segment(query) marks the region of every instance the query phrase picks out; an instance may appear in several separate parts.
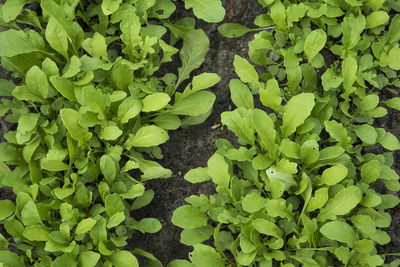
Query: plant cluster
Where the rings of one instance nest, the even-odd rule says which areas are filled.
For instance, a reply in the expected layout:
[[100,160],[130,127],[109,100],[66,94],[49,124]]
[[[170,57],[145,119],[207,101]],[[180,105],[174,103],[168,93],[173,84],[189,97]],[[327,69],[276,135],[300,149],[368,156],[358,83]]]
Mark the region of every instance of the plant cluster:
[[[0,143],[0,187],[11,187],[17,200],[0,200],[0,223],[5,231],[0,234],[0,264],[7,266],[138,266],[136,255],[147,257],[154,266],[163,266],[152,254],[138,249],[128,251],[124,249],[133,232],[154,233],[160,230],[162,224],[155,218],[137,218],[134,212],[152,202],[154,191],[145,189],[145,182],[151,179],[171,177],[171,171],[154,161],[163,157],[159,145],[169,140],[168,131],[201,123],[210,115],[215,98],[214,94],[204,90],[219,82],[219,76],[212,73],[204,73],[194,77],[182,93],[175,92],[179,86],[190,77],[191,72],[201,65],[209,48],[209,39],[202,30],[196,29],[194,18],[184,18],[174,23],[168,20],[175,10],[175,3],[169,0],[97,1],[59,1],[49,0],[35,1],[9,0],[0,7],[0,49],[1,65],[12,73],[17,82],[0,79],[0,93],[3,97],[0,112],[8,122],[17,124],[16,129],[4,135],[5,142]],[[219,0],[207,1],[213,5],[214,13],[205,12],[202,1],[186,0],[184,5],[201,18],[212,22],[222,20],[224,11]],[[157,72],[163,63],[170,62],[178,52],[183,63],[176,73],[167,73],[161,77]],[[176,46],[181,39],[184,43],[180,51]]]
[[[254,22],[259,28],[251,29],[238,24],[229,23],[219,26],[220,33],[229,38],[236,38],[253,31],[257,31],[249,45],[249,58],[263,69],[261,76],[246,59],[236,56],[233,64],[240,80],[235,79],[230,82],[231,98],[237,109],[221,114],[221,122],[238,137],[239,148],[224,139],[217,140],[218,151],[208,160],[207,167],[194,168],[184,176],[192,184],[210,180],[217,186],[213,196],[193,195],[186,199],[187,204],[175,210],[171,221],[182,229],[181,242],[194,248],[188,259],[196,266],[367,266],[383,266],[385,255],[378,255],[376,246],[390,243],[390,237],[383,229],[389,227],[392,216],[385,210],[395,207],[400,201],[394,194],[376,192],[375,185],[383,182],[389,192],[400,190],[399,175],[392,169],[393,155],[390,151],[380,154],[368,153],[364,148],[378,144],[389,151],[400,150],[399,140],[389,132],[373,126],[374,120],[387,114],[385,106],[400,110],[400,97],[395,97],[381,102],[378,92],[397,93],[394,89],[400,85],[398,73],[400,69],[400,21],[398,1],[328,0],[320,1],[258,0],[267,12],[258,16]],[[256,108],[254,102],[254,94],[261,104]],[[388,266],[397,266],[400,262],[396,261]]]

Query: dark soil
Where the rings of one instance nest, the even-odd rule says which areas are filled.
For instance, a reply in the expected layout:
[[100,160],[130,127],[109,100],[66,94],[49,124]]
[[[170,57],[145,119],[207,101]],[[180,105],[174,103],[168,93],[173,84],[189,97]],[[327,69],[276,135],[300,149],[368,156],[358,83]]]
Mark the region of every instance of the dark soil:
[[[235,142],[235,136],[230,132],[221,128],[220,121],[221,112],[231,109],[231,104],[228,84],[231,78],[237,78],[233,68],[233,59],[236,54],[247,58],[247,44],[252,38],[252,33],[237,39],[228,39],[221,36],[217,31],[218,24],[208,24],[199,20],[197,26],[203,29],[210,38],[210,50],[202,67],[194,73],[211,72],[218,73],[221,77],[221,82],[211,90],[217,97],[213,112],[206,122],[200,125],[169,132],[171,140],[162,146],[164,158],[159,162],[165,167],[173,170],[173,176],[168,179],[161,179],[150,181],[146,184],[146,188],[155,190],[155,197],[152,203],[144,208],[135,212],[133,216],[138,218],[151,217],[159,218],[163,226],[162,230],[155,234],[138,234],[133,236],[129,243],[127,249],[139,248],[152,253],[165,265],[170,261],[176,259],[186,259],[191,249],[179,242],[181,229],[174,226],[170,221],[174,210],[185,203],[184,198],[194,194],[204,194],[208,195],[214,193],[214,186],[210,183],[205,183],[194,185],[183,179],[184,174],[191,169],[206,165],[208,159],[216,150],[215,141],[220,138],[225,138]],[[263,12],[260,4],[255,0],[225,0],[224,4],[227,10],[227,15],[224,22],[236,22],[251,27],[255,17]],[[378,249],[380,253],[391,253],[398,252],[400,245],[400,232],[395,230],[400,226],[400,209],[396,208],[390,211],[393,218],[392,225],[387,231],[392,238],[392,243]],[[375,122],[377,127],[382,127],[400,137],[400,112],[391,109],[388,116]],[[173,20],[186,16],[191,16],[191,12],[186,11],[180,2],[176,2],[178,6],[177,15]],[[0,199],[13,198],[13,193],[9,189],[5,188],[0,190]],[[181,65],[177,57],[174,63],[167,65],[167,71],[175,71]],[[10,126],[1,119],[0,124],[0,139]],[[394,167],[396,171],[400,173],[400,152],[396,152]],[[11,78],[10,73],[0,68],[0,78]],[[368,152],[383,152],[378,148],[371,148]]]

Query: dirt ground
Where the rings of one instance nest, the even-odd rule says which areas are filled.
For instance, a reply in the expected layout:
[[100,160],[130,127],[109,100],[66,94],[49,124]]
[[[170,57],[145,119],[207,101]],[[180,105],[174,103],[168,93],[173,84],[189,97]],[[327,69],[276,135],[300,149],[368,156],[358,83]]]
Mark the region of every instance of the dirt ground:
[[[197,26],[203,29],[209,37],[211,46],[205,62],[194,74],[205,72],[211,72],[218,73],[222,78],[220,83],[211,89],[217,97],[213,112],[206,122],[200,125],[170,132],[170,140],[162,146],[164,158],[160,163],[173,171],[173,176],[168,179],[161,179],[148,182],[146,187],[155,191],[155,197],[152,203],[144,208],[135,212],[133,216],[138,218],[149,217],[154,217],[159,219],[163,225],[162,230],[155,234],[138,234],[133,236],[129,243],[127,249],[139,248],[151,252],[165,265],[173,259],[185,259],[190,251],[190,247],[180,244],[179,239],[181,230],[170,222],[173,211],[178,207],[184,204],[184,199],[190,195],[203,193],[208,195],[214,192],[213,184],[207,183],[193,185],[183,179],[184,174],[191,169],[201,166],[205,166],[208,159],[216,150],[215,142],[219,137],[234,140],[234,136],[229,131],[220,129],[220,114],[232,107],[228,86],[230,79],[237,78],[233,68],[233,60],[235,53],[245,58],[247,54],[247,43],[252,39],[252,33],[238,39],[226,39],[217,32],[218,24],[209,24],[199,21]],[[230,22],[236,22],[251,27],[255,17],[263,11],[257,0],[223,0],[231,20],[226,19],[223,23]],[[400,232],[395,230],[400,226],[400,209],[396,208],[391,211],[393,219],[391,227],[387,230],[392,238],[392,243],[379,249],[379,253],[396,253],[400,247]],[[383,127],[400,138],[400,112],[391,110],[388,116],[375,122],[377,127]],[[174,20],[186,16],[191,16],[191,12],[187,12],[180,2],[176,2],[178,7]],[[175,71],[181,65],[179,59],[167,66],[168,71]],[[400,152],[395,152],[395,170],[400,173]],[[7,131],[9,126],[0,119],[0,138]],[[13,197],[10,191],[3,188],[0,192],[0,199]],[[10,74],[0,68],[0,78],[9,78]],[[369,150],[375,152],[380,148]]]

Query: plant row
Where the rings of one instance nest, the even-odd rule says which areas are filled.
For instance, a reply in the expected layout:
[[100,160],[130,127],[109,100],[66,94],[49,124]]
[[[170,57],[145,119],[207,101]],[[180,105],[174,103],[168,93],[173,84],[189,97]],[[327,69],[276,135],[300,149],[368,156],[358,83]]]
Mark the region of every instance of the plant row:
[[[191,73],[201,65],[209,48],[209,39],[201,29],[195,29],[194,18],[183,18],[173,23],[168,20],[177,7],[171,0],[103,1],[60,1],[48,0],[36,1],[8,0],[0,9],[0,48],[1,66],[13,73],[14,81],[0,79],[0,92],[2,99],[0,114],[10,123],[17,124],[15,128],[4,135],[5,142],[0,143],[0,187],[11,187],[16,199],[0,200],[0,223],[3,229],[0,235],[0,266],[84,266],[138,266],[137,256],[148,258],[151,264],[163,266],[151,253],[138,249],[130,251],[124,249],[134,232],[155,233],[161,229],[161,224],[157,218],[137,218],[135,211],[148,205],[154,197],[154,191],[145,188],[145,181],[157,178],[169,178],[173,173],[155,161],[163,157],[159,146],[169,139],[168,131],[201,123],[210,115],[216,95],[204,90],[218,83],[219,76],[212,73],[200,74],[187,83]],[[198,17],[211,22],[222,20],[225,12],[219,1],[210,1],[206,10],[200,1],[185,0],[185,8],[191,8]],[[162,64],[172,61],[173,56],[179,53],[182,64],[175,73],[158,73]],[[184,81],[187,85],[182,92],[175,92]],[[182,39],[182,49],[178,48]]]
[[[237,55],[234,60],[235,71],[240,79],[230,80],[231,99],[237,109],[222,113],[220,122],[237,136],[237,145],[221,138],[217,142],[217,150],[204,167],[194,169],[185,174],[185,179],[193,184],[211,180],[216,186],[216,193],[210,196],[193,195],[185,199],[187,204],[175,210],[171,221],[182,229],[181,242],[194,248],[188,259],[195,266],[384,266],[385,255],[378,254],[377,246],[388,244],[391,237],[383,230],[391,225],[391,217],[387,209],[396,207],[400,201],[394,192],[400,189],[399,176],[391,167],[394,160],[392,151],[400,149],[400,143],[394,135],[382,128],[374,127],[374,119],[386,116],[389,108],[400,110],[400,97],[381,100],[381,96],[396,95],[399,86],[400,54],[400,6],[398,1],[355,1],[351,0],[301,1],[259,0],[264,12],[254,20],[257,29],[231,23],[221,25],[218,29],[221,34],[229,38],[236,38],[250,32],[257,32],[249,45],[249,58],[263,71],[260,75],[249,61]],[[376,191],[376,185],[382,183],[387,187],[386,193]],[[372,153],[380,145],[388,152]],[[398,266],[398,260],[386,266]]]

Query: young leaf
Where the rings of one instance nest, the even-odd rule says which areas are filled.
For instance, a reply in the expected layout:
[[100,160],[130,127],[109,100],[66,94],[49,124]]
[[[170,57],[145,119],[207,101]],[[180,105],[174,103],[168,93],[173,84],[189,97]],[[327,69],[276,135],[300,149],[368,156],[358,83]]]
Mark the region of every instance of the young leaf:
[[235,79],[234,79],[230,81],[229,87],[230,89],[232,102],[238,107],[243,107],[249,109],[253,109],[254,107],[254,103],[253,96],[251,92],[247,86],[239,80]]
[[320,182],[323,184],[325,184],[331,186],[336,184],[340,182],[345,178],[346,178],[348,173],[348,169],[344,166],[342,165],[338,165],[329,168],[323,171]]
[[185,205],[178,208],[173,212],[172,218],[171,220],[173,224],[184,229],[190,229],[200,227],[207,226],[208,216],[198,209],[194,207],[189,205]]
[[362,195],[360,188],[354,186],[350,186],[344,189],[343,189],[337,193],[334,197],[330,199],[325,207],[320,212],[317,219],[322,222],[329,219],[335,220],[337,215],[344,215],[348,213],[361,201]]
[[356,235],[352,227],[346,223],[342,221],[333,221],[325,224],[320,228],[320,232],[326,237],[329,239],[338,241],[344,243],[346,243],[349,247],[353,247],[354,244],[356,240]]
[[315,104],[314,99],[314,95],[310,93],[302,93],[302,94],[292,97],[284,107],[284,111],[282,127],[282,134],[284,139],[289,136],[295,132],[297,127],[304,123],[305,119],[310,115],[313,108]]
[[128,251],[124,250],[116,250],[110,257],[110,261],[114,266],[127,267],[139,267],[139,264],[137,258],[132,254]]
[[227,23],[220,25],[218,28],[218,32],[224,36],[224,37],[231,38],[237,38],[242,36],[249,32],[251,32],[259,29],[251,29],[247,27],[240,24],[234,23]]
[[304,43],[304,51],[307,57],[309,62],[311,62],[314,58],[324,47],[327,40],[326,32],[321,29],[317,29],[309,33]]
[[94,225],[96,224],[96,220],[95,220],[91,218],[86,218],[79,222],[75,230],[75,234],[80,235],[78,234],[83,234],[91,230]]
[[230,181],[231,178],[229,173],[229,169],[228,165],[225,160],[224,157],[217,153],[216,153],[208,160],[207,165],[208,165],[207,172],[210,177],[211,177],[213,182],[217,185],[228,189]]
[[184,37],[184,43],[180,55],[182,63],[182,67],[178,68],[178,79],[176,83],[175,88],[177,88],[180,84],[180,83],[189,78],[191,72],[199,67],[204,61],[205,56],[209,49],[209,40],[205,33],[201,30],[194,30],[187,33]]
[[22,31],[11,29],[6,31],[0,32],[0,57],[12,57],[17,55],[29,53],[43,50],[45,45],[43,40],[38,33],[32,30]]
[[245,59],[237,55],[235,55],[234,62],[235,71],[240,78],[244,83],[250,83],[255,87],[260,89],[261,85],[259,81],[259,76],[254,67]]
[[62,109],[60,112],[61,120],[62,118],[63,123],[67,129],[72,138],[78,141],[80,147],[81,146],[87,143],[87,141],[91,138],[92,134],[78,123],[79,119],[79,112],[76,111],[71,109]]
[[181,115],[198,116],[202,114],[207,113],[212,107],[215,101],[216,96],[210,92],[206,91],[198,91],[187,96],[176,100],[171,109],[171,114]]
[[218,84],[221,79],[219,75],[214,73],[203,73],[199,75],[193,77],[192,82],[192,90],[193,92],[209,88],[217,84]]
[[169,138],[168,133],[163,129],[154,125],[147,125],[149,126],[144,126],[138,130],[138,131],[134,136],[130,137],[126,144],[124,145],[130,144],[127,146],[144,147],[150,147],[159,145],[166,142]]
[[189,258],[191,261],[195,266],[204,267],[208,266],[223,267],[225,266],[225,261],[220,254],[215,251],[215,249],[209,246],[201,244],[197,244],[193,246],[194,250],[190,253]]
[[142,110],[144,112],[150,112],[159,110],[166,106],[170,101],[172,99],[165,93],[155,93],[145,97],[142,101],[143,105]]
[[206,21],[207,22],[214,23],[222,21],[225,15],[225,10],[222,5],[221,0],[185,0],[185,8],[188,9],[192,8],[194,13],[197,17]]

